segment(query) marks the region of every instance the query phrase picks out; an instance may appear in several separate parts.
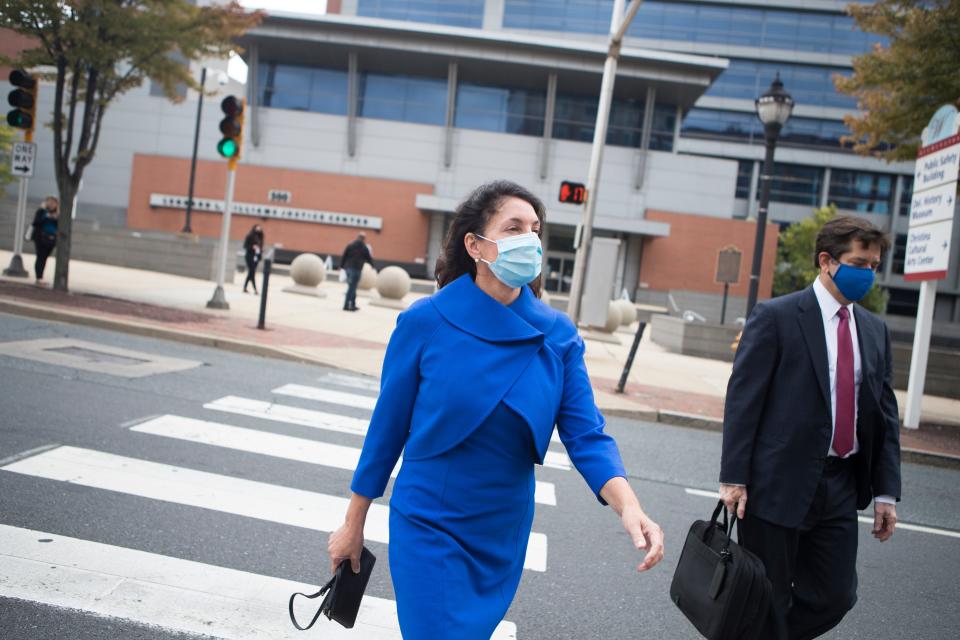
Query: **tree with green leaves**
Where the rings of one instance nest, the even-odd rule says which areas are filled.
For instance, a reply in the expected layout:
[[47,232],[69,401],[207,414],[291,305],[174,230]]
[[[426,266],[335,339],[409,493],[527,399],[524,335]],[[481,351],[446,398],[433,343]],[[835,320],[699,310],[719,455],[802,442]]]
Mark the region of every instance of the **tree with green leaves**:
[[5,123],[0,124],[0,197],[5,196],[5,188],[12,180],[10,173],[10,157],[12,152],[13,144],[16,138],[16,130]]
[[[798,223],[791,225],[781,232],[778,245],[776,270],[774,275],[773,292],[774,296],[785,295],[809,287],[820,271],[815,262],[816,250],[816,237],[823,225],[838,213],[835,204],[813,210],[812,215]],[[860,302],[862,306],[876,313],[884,313],[889,293],[875,283],[868,293]]]
[[22,51],[14,58],[1,59],[3,63],[17,68],[39,69],[41,77],[54,83],[52,123],[54,168],[62,209],[58,233],[54,289],[67,291],[71,245],[71,207],[86,167],[92,163],[104,125],[104,117],[110,103],[122,94],[141,85],[148,78],[159,85],[168,99],[180,102],[177,86],[185,85],[199,91],[199,84],[192,76],[185,61],[227,56],[236,47],[234,40],[260,20],[262,13],[247,13],[237,2],[199,6],[187,0],[4,0],[0,5],[0,25],[30,38],[37,46]]
[[884,37],[888,43],[853,59],[853,73],[850,77],[834,76],[837,91],[857,98],[860,115],[848,115],[844,120],[852,135],[844,138],[844,142],[852,142],[857,153],[881,157],[889,162],[915,159],[921,132],[937,109],[945,103],[960,104],[960,0],[879,0],[870,4],[850,4],[847,9],[861,30]]

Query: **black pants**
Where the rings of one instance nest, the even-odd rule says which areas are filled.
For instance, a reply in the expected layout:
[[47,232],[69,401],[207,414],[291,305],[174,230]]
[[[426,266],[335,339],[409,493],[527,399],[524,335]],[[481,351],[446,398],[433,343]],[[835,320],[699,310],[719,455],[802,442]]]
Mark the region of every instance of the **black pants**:
[[356,309],[356,296],[357,286],[361,277],[361,269],[346,268],[347,280],[348,287],[347,290],[344,305],[344,309]]
[[247,269],[247,275],[243,287],[245,291],[248,284],[252,284],[255,293],[257,290],[255,277],[257,266],[259,262],[259,258],[252,254],[245,254],[245,261]]
[[49,257],[55,249],[55,243],[35,242],[35,252],[36,256],[35,265],[35,271],[36,279],[41,280],[43,277],[46,263]]
[[828,466],[821,478],[811,508],[798,529],[792,529],[778,526],[751,515],[748,501],[745,518],[740,524],[741,543],[762,559],[772,584],[774,600],[769,619],[761,637],[778,640],[804,640],[818,637],[836,626],[857,601],[856,559],[858,544],[858,532],[855,483],[852,460]]

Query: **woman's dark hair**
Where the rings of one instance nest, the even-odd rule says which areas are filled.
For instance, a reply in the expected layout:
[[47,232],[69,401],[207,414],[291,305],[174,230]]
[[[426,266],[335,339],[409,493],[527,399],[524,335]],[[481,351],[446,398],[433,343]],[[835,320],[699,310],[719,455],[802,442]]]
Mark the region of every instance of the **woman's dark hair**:
[[248,238],[252,236],[256,236],[262,241],[264,237],[264,233],[262,229],[258,230],[257,231],[257,227],[262,226],[258,223],[255,223],[251,228],[247,235]]
[[857,240],[867,247],[876,243],[881,250],[881,255],[885,255],[889,249],[890,243],[888,236],[880,229],[867,220],[857,216],[841,215],[833,218],[826,222],[817,234],[815,247],[814,264],[819,270],[819,253],[826,252],[836,260],[851,249],[852,241]]
[[[541,224],[539,234],[542,234],[545,220],[545,208],[542,201],[525,188],[513,182],[505,180],[495,180],[477,187],[457,208],[445,238],[442,252],[436,263],[435,276],[438,288],[442,288],[467,272],[476,279],[476,263],[469,255],[464,244],[464,239],[467,233],[482,234],[490,220],[498,211],[506,198],[515,197],[525,201],[532,206]],[[539,276],[528,285],[537,297],[540,297],[542,276]]]

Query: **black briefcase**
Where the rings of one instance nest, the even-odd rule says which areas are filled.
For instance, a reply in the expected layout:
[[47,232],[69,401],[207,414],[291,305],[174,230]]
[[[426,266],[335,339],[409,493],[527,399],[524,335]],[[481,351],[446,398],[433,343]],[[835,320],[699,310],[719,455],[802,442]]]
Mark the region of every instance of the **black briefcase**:
[[[370,577],[376,558],[367,548],[363,547],[360,559],[360,573],[354,574],[349,560],[345,560],[338,566],[334,575],[327,584],[316,593],[310,595],[299,593],[292,594],[288,605],[290,618],[294,626],[300,630],[311,629],[321,614],[347,628],[352,628],[356,620],[362,597]],[[293,606],[297,595],[312,599],[325,595],[318,610],[309,624],[304,627],[297,622]]]
[[[732,540],[732,532],[737,519],[730,520],[722,502],[719,502],[710,521],[696,521],[689,530],[670,588],[670,598],[703,636],[709,640],[754,640],[759,638],[772,601],[772,589],[763,565],[759,558]],[[721,511],[723,515],[722,523],[718,521]]]

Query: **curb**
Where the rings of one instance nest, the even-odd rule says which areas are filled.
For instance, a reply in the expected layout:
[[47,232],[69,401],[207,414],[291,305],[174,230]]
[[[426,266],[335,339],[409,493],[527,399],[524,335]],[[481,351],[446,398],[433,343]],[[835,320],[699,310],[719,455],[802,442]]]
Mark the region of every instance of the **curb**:
[[[69,323],[141,336],[171,340],[188,344],[221,349],[241,354],[272,358],[290,362],[317,365],[349,371],[349,368],[282,348],[199,333],[182,331],[129,320],[121,320],[100,316],[85,315],[80,313],[37,305],[13,301],[8,298],[0,298],[0,312],[45,320]],[[605,415],[714,432],[722,432],[722,419],[670,410],[660,410],[650,407],[634,409],[610,408],[606,409],[600,408]],[[951,469],[960,469],[960,456],[907,448],[902,448],[901,453],[903,461]]]

